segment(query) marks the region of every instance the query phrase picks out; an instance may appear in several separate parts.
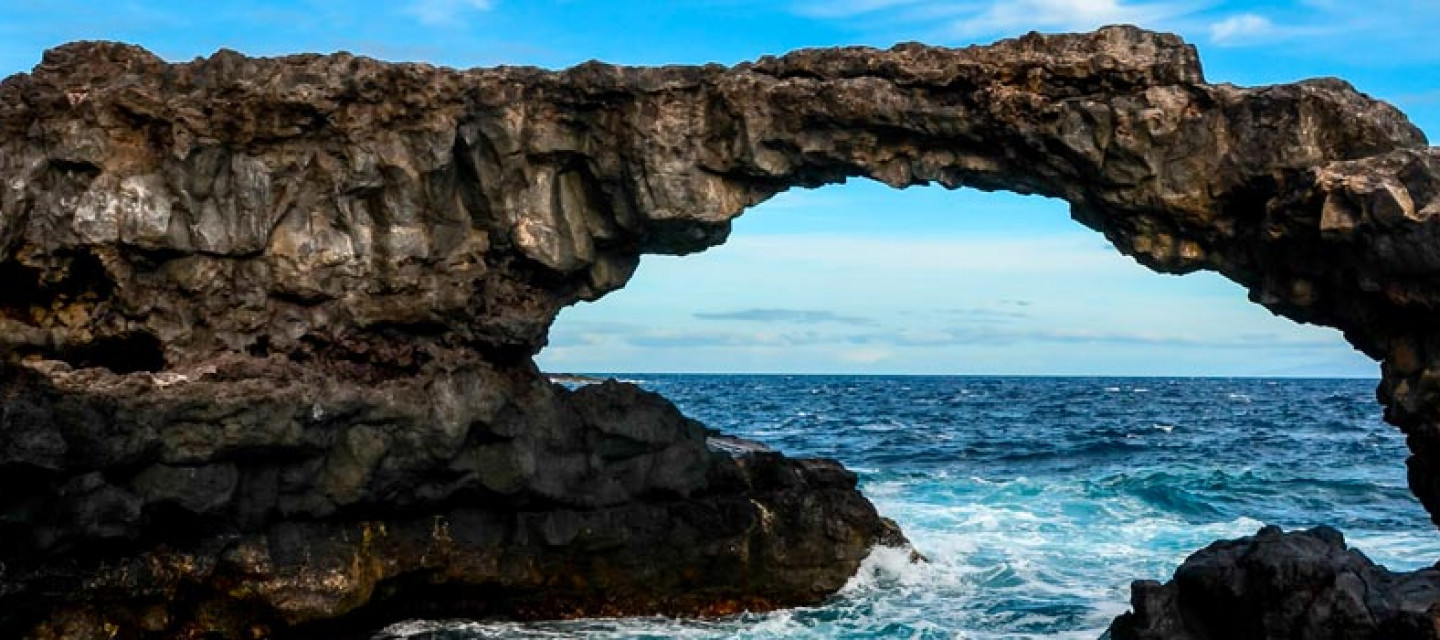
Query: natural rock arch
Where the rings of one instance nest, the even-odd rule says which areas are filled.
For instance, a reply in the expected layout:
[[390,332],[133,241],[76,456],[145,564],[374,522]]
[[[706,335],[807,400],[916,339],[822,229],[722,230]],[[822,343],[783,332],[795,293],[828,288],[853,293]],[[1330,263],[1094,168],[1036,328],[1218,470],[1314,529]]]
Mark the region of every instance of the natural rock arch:
[[[0,449],[0,462],[91,478],[68,490],[108,495],[116,469],[147,469],[123,487],[192,512],[259,527],[279,512],[330,519],[377,495],[411,514],[433,513],[455,495],[432,471],[458,472],[453,451],[485,451],[515,468],[472,464],[479,485],[502,495],[513,483],[548,499],[575,498],[586,506],[621,504],[637,486],[685,495],[710,485],[679,467],[653,485],[580,486],[573,473],[537,471],[536,459],[584,467],[587,451],[564,448],[570,433],[531,362],[559,308],[624,286],[642,253],[687,253],[722,243],[735,215],[782,190],[865,176],[899,187],[927,182],[1048,195],[1071,203],[1072,216],[1151,269],[1179,273],[1210,268],[1249,288],[1253,300],[1293,320],[1339,327],[1354,346],[1383,364],[1379,398],[1410,440],[1410,484],[1435,519],[1440,517],[1440,340],[1435,329],[1440,250],[1432,215],[1440,211],[1440,156],[1399,112],[1333,79],[1250,89],[1204,83],[1195,49],[1172,36],[1115,26],[1083,35],[1029,36],[984,47],[807,50],[736,66],[622,68],[592,62],[559,73],[518,67],[462,71],[336,55],[254,59],[226,51],[187,64],[168,64],[130,45],[85,42],[48,51],[40,67],[0,84],[0,336],[10,356],[107,366],[114,372],[38,368],[41,387],[60,397],[144,398],[165,407],[190,384],[256,391],[269,383],[306,410],[316,393],[349,409],[342,434],[311,443],[309,430],[268,432],[244,421],[218,437],[234,450],[185,449],[133,424],[124,440],[78,454],[75,443],[33,424]],[[255,479],[240,462],[172,470],[238,451],[319,455],[318,492],[276,498],[259,512],[231,504]],[[364,427],[396,412],[441,426],[382,433]],[[605,435],[618,428],[592,408],[576,420]],[[169,495],[162,487],[182,476],[213,490]],[[127,513],[144,508],[118,494],[97,504]],[[146,347],[137,362],[116,362],[114,345]],[[318,400],[306,425],[334,429]],[[339,382],[385,390],[377,397],[359,397]],[[153,369],[149,388],[118,372]],[[524,442],[524,454],[493,452],[496,442]],[[474,440],[477,423],[497,440]]]

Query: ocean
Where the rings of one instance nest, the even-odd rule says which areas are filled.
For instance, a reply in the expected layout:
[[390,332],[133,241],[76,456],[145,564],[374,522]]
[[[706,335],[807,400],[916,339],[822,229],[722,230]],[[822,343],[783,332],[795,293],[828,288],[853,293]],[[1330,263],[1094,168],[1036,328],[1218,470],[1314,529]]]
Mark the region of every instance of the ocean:
[[646,618],[520,624],[414,620],[391,628],[379,637],[415,640],[465,640],[479,638],[884,638],[939,639],[1098,638],[1112,618],[1128,608],[1129,583],[1140,578],[1165,580],[1187,555],[1217,539],[1251,535],[1265,523],[1294,529],[1328,523],[1375,561],[1395,569],[1415,569],[1440,560],[1440,535],[1405,485],[1403,436],[1383,421],[1371,380],[719,375],[616,375],[667,396],[690,416],[729,434],[758,440],[789,455],[837,458],[860,476],[861,489],[885,516],[894,518],[929,564],[909,565],[903,552],[877,549],[847,587],[823,606],[713,620]]

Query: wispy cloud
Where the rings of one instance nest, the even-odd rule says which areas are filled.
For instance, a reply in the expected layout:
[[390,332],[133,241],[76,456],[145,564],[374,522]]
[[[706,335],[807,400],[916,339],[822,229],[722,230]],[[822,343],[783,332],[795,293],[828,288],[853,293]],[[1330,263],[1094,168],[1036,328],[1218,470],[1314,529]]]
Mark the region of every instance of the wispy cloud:
[[936,313],[941,315],[956,316],[967,319],[985,321],[995,321],[1020,319],[1030,317],[1026,311],[1019,311],[1017,307],[1012,306],[1007,308],[973,307],[951,308],[937,309]]
[[598,348],[631,347],[645,349],[698,349],[720,347],[795,347],[819,344],[836,344],[842,342],[839,338],[812,330],[788,328],[743,331],[698,329],[687,327],[661,327],[619,322],[580,322],[558,325],[552,335],[549,346],[563,348]]
[[1148,26],[1193,13],[1203,6],[1195,3],[1147,2],[1128,2],[1121,0],[996,0],[971,17],[957,19],[951,25],[952,32],[959,37],[967,37],[1034,30],[1051,30],[1068,31],[1089,30],[1110,24],[1133,24]]
[[886,37],[953,43],[969,43],[1031,31],[1085,31],[1109,24],[1135,24],[1146,28],[1178,32],[1192,41],[1227,47],[1257,47],[1302,44],[1307,53],[1352,61],[1381,61],[1387,65],[1408,64],[1440,58],[1430,36],[1440,24],[1440,3],[1405,0],[1369,0],[1363,3],[1332,0],[1284,0],[1260,3],[1245,3],[1223,0],[988,0],[836,0],[795,0],[791,10],[801,16],[847,24],[857,29],[883,32]]
[[1303,16],[1287,15],[1283,17],[1270,16],[1252,12],[1247,12],[1226,16],[1208,25],[1210,43],[1221,46],[1264,46],[1309,39],[1313,47],[1315,41],[1322,41],[1337,36],[1342,32],[1348,32],[1353,36],[1373,28],[1367,21],[1347,14],[1345,10],[1334,7],[1324,7],[1328,15],[1313,15],[1312,11]]
[[772,323],[785,323],[802,325],[833,324],[856,326],[868,326],[875,325],[876,321],[870,318],[845,315],[826,310],[770,308],[754,308],[723,312],[698,312],[693,314],[695,318],[703,320],[719,320]]
[[1211,349],[1334,350],[1333,342],[1325,340],[1288,339],[1279,335],[1267,334],[1246,335],[1226,338],[1215,338],[1191,335],[1178,335],[1144,332],[1119,332],[1072,330],[1044,330],[1016,333],[1016,339],[1067,344],[1097,344],[1184,347]]
[[778,321],[776,328],[755,331],[654,327],[624,323],[582,323],[561,327],[552,340],[552,346],[604,348],[621,346],[645,349],[682,349],[774,347],[789,348],[822,345],[865,348],[890,352],[896,349],[1011,345],[1025,343],[1068,345],[1097,345],[1107,347],[1162,347],[1179,349],[1282,351],[1334,350],[1334,340],[1265,333],[1254,333],[1229,336],[1211,336],[1187,333],[1113,330],[1033,328],[1013,325],[1020,317],[998,315],[985,317],[988,322],[940,328],[887,327],[865,331],[827,331],[799,328]]
[[1114,250],[1104,249],[1085,233],[1039,234],[1029,236],[979,235],[959,237],[911,236],[881,237],[815,233],[803,236],[755,235],[747,237],[743,247],[727,248],[734,257],[757,262],[772,262],[781,255],[788,264],[802,265],[807,269],[840,271],[856,268],[856,256],[863,256],[867,273],[888,276],[901,271],[908,273],[964,272],[1014,278],[1024,274],[1051,274],[1060,271],[1092,273],[1098,278],[1117,271],[1135,273],[1140,268]]
[[549,335],[548,348],[595,347],[601,347],[615,343],[620,336],[641,334],[654,329],[645,325],[620,322],[589,321],[587,322],[571,322],[560,325]]
[[837,359],[843,362],[865,365],[873,365],[893,359],[897,355],[893,352],[885,349],[865,349],[854,349],[844,350],[837,353]]
[[1033,30],[1052,31],[1070,31],[1089,30],[1109,24],[1135,24],[1154,27],[1177,18],[1194,14],[1206,9],[1210,3],[1176,2],[1149,0],[983,0],[960,2],[945,0],[846,0],[824,3],[806,0],[794,6],[795,12],[805,16],[825,19],[874,20],[939,26],[939,36],[966,39],[995,35],[1012,35]]
[[749,332],[727,331],[665,331],[649,332],[637,335],[623,336],[624,341],[632,346],[647,348],[790,347],[834,343],[834,339],[812,331]]
[[996,323],[1017,321],[1033,317],[1029,309],[1033,305],[1029,300],[1007,299],[959,307],[948,307],[917,310],[907,310],[898,312],[898,316],[926,319],[942,318],[946,322]]
[[414,0],[406,7],[406,12],[423,24],[435,27],[449,27],[463,24],[465,17],[470,13],[490,10],[493,6],[493,0]]
[[989,346],[1025,343],[1046,343],[1051,344],[1161,347],[1207,349],[1282,350],[1334,350],[1334,341],[1315,339],[1296,339],[1273,334],[1257,334],[1218,338],[1204,336],[1133,331],[1111,331],[1048,329],[1005,329],[992,326],[978,327],[960,327],[936,331],[899,331],[879,333],[862,333],[846,336],[842,339],[850,344],[901,347],[939,347],[984,345]]
[[796,12],[811,17],[830,18],[850,17],[885,10],[893,10],[909,6],[927,4],[925,0],[809,0],[799,3],[795,8]]
[[1214,23],[1210,27],[1211,41],[1221,44],[1230,44],[1263,37],[1273,34],[1275,26],[1269,18],[1255,13],[1242,13]]

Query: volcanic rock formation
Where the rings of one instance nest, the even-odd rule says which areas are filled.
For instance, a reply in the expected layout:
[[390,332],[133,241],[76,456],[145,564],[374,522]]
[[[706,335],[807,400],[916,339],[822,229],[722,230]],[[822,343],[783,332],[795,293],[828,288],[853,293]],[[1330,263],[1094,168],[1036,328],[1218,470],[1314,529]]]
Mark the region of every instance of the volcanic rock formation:
[[623,287],[643,253],[689,253],[724,242],[735,215],[781,191],[867,176],[897,187],[928,183],[1043,194],[1068,200],[1074,217],[1150,268],[1175,273],[1211,268],[1248,287],[1254,300],[1292,319],[1339,327],[1356,347],[1383,363],[1385,415],[1409,435],[1411,483],[1432,514],[1440,514],[1440,243],[1440,155],[1400,113],[1333,79],[1251,89],[1205,84],[1194,49],[1175,37],[1118,26],[1083,35],[1029,36],[985,47],[806,50],[737,66],[622,68],[591,62],[559,73],[523,67],[463,71],[339,55],[252,59],[230,51],[171,65],[134,46],[82,42],[49,51],[35,70],[0,83],[0,413],[0,630],[79,638],[98,630],[130,637],[216,630],[228,636],[368,623],[411,613],[546,615],[659,612],[699,613],[810,602],[839,587],[871,544],[896,534],[853,489],[854,477],[831,464],[707,451],[702,429],[650,394],[614,385],[572,392],[550,384],[532,363],[559,308]]
[[1266,527],[1251,537],[1215,543],[1188,558],[1167,584],[1139,580],[1132,587],[1132,612],[1118,617],[1110,629],[1111,640],[1228,640],[1282,638],[1297,640],[1433,640],[1440,637],[1440,569],[1430,568],[1408,573],[1393,573],[1375,564],[1358,551],[1347,548],[1341,533],[1326,527],[1283,534],[1277,527]]

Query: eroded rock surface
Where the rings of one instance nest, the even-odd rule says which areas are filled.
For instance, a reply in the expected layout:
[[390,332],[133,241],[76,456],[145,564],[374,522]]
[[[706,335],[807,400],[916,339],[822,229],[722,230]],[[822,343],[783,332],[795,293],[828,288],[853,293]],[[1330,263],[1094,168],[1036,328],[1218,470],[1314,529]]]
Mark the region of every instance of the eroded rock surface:
[[904,544],[903,536],[855,490],[855,476],[831,461],[787,459],[775,453],[736,457],[707,447],[705,429],[654,394],[614,381],[566,391],[532,371],[502,373],[480,363],[363,385],[277,357],[263,359],[221,359],[200,372],[119,376],[95,369],[67,371],[57,363],[6,366],[4,404],[7,433],[0,529],[4,562],[0,585],[0,635],[50,638],[159,637],[348,637],[406,617],[459,615],[557,619],[582,615],[717,614],[814,603],[843,585],[874,543]]
[[1412,572],[1393,572],[1376,565],[1358,551],[1347,547],[1341,534],[1327,527],[1284,533],[1277,527],[1265,527],[1254,536],[1215,543],[1187,558],[1170,582],[1138,581],[1132,587],[1132,611],[1117,618],[1110,630],[1111,640],[1237,640],[1283,638],[1298,640],[1344,639],[1351,640],[1428,640],[1440,637],[1440,569],[1430,568]]
[[1400,113],[1333,79],[1250,89],[1204,83],[1195,50],[1172,36],[1112,27],[1091,34],[1023,37],[986,47],[807,50],[743,65],[638,69],[591,63],[558,73],[528,68],[457,70],[336,55],[253,59],[231,52],[171,65],[134,46],[83,42],[48,51],[38,68],[0,83],[0,327],[6,362],[0,385],[0,627],[71,637],[110,628],[127,637],[214,628],[236,635],[248,619],[273,633],[421,609],[478,614],[701,612],[812,601],[839,587],[871,543],[892,534],[840,469],[753,452],[741,461],[706,449],[702,430],[660,400],[617,386],[570,392],[549,384],[531,362],[559,308],[623,287],[643,253],[688,253],[724,242],[735,215],[780,191],[867,176],[897,187],[927,183],[1043,194],[1071,202],[1073,216],[1146,265],[1169,273],[1211,268],[1248,287],[1255,301],[1296,320],[1341,327],[1355,346],[1383,363],[1386,416],[1410,436],[1412,486],[1434,515],[1440,511],[1440,350],[1434,214],[1440,210],[1440,155]]

